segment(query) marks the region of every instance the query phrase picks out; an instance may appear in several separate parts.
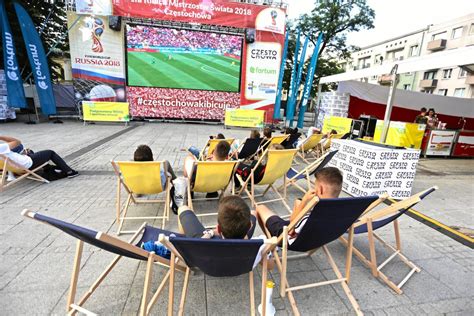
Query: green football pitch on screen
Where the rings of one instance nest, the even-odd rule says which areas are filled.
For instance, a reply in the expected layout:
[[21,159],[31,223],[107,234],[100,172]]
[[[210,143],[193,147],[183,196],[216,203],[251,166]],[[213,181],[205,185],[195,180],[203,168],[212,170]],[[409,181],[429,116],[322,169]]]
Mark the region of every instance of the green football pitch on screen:
[[218,54],[186,53],[136,52],[131,51],[127,53],[128,63],[128,85],[133,86],[172,88],[225,91],[234,92],[239,92],[240,66],[240,60]]

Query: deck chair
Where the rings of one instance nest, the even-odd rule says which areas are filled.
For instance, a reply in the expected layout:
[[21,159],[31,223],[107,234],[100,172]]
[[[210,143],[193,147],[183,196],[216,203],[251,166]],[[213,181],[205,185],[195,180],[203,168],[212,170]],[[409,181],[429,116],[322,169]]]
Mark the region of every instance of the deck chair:
[[237,158],[243,160],[249,160],[253,158],[256,155],[260,145],[262,142],[262,138],[247,138],[243,144],[239,147],[238,151]]
[[[322,199],[314,198],[308,204],[289,225],[284,227],[282,234],[278,237],[277,244],[282,246],[281,260],[276,250],[272,250],[280,273],[280,296],[284,298],[287,293],[294,315],[300,315],[292,292],[299,290],[331,284],[340,283],[343,289],[357,314],[362,315],[359,305],[349,289],[350,272],[352,261],[352,255],[353,225],[357,218],[366,211],[373,208],[382,202],[384,198],[376,196],[359,197],[328,199]],[[337,279],[290,287],[286,276],[287,272],[288,259],[293,259],[312,255],[318,248],[322,248],[337,278]],[[349,229],[349,246],[346,253],[346,259],[345,276],[342,275],[326,245],[335,240],[346,232]],[[288,232],[292,230],[309,211],[311,212],[297,238],[290,244],[288,244]],[[299,252],[304,252],[304,254],[288,256],[288,250]],[[265,229],[267,236],[270,236],[269,232]]]
[[[367,233],[369,245],[370,259],[364,256],[359,249],[353,247],[354,253],[371,271],[374,277],[378,278],[384,282],[398,294],[402,294],[402,287],[415,272],[421,272],[420,268],[404,256],[401,251],[401,242],[399,229],[398,218],[428,195],[435,191],[438,188],[435,186],[412,196],[409,198],[394,203],[389,206],[379,210],[374,210],[363,215],[354,226],[354,234],[363,234]],[[410,268],[409,273],[404,277],[400,283],[396,284],[391,280],[382,272],[382,268],[388,264],[393,259],[397,257]],[[396,244],[395,247],[386,242],[373,231],[393,223]],[[386,248],[393,253],[381,264],[377,266],[377,260],[375,246],[375,238]],[[339,239],[347,246],[347,241],[343,236]]]
[[[27,169],[20,166],[10,159],[4,155],[0,153],[0,192],[9,187],[22,180],[26,178],[36,181],[48,183],[50,182],[36,173],[48,164],[48,162],[45,163],[32,170]],[[9,171],[10,171],[17,175],[16,179],[7,183],[7,177]]]
[[309,159],[312,158],[313,160],[318,158],[320,155],[321,149],[321,145],[320,143],[324,135],[322,134],[313,134],[307,138],[304,143],[299,146],[298,149],[298,155],[301,159],[307,163],[310,163]]
[[330,149],[331,145],[333,139],[342,139],[346,134],[347,133],[343,133],[339,134],[334,134],[330,135],[329,139],[327,143],[323,145],[321,151],[323,155],[325,153]]
[[283,145],[285,149],[293,149],[294,147],[294,143],[300,138],[301,134],[302,133],[296,132],[298,133],[290,134],[290,136],[281,143],[282,147]]
[[[291,167],[295,155],[297,150],[296,149],[286,150],[274,150],[268,149],[260,158],[252,169],[248,178],[244,181],[240,175],[236,174],[237,179],[241,185],[241,189],[237,193],[239,196],[244,190],[251,200],[254,207],[257,205],[271,202],[282,201],[282,202],[290,213],[291,209],[286,201],[286,174]],[[256,202],[255,197],[263,197],[271,188],[278,196],[278,198],[264,201]],[[263,177],[257,184],[255,181],[255,175],[260,165],[263,164],[264,159],[266,159],[266,165]],[[283,178],[284,183],[283,186],[283,195],[274,187],[274,183],[280,178]],[[267,187],[261,195],[255,195],[255,185],[266,185]],[[250,191],[248,190],[247,185],[250,184]]]
[[[55,227],[61,230],[71,236],[78,239],[76,249],[66,309],[67,308],[68,315],[73,315],[78,312],[91,315],[91,313],[83,307],[86,302],[113,269],[122,257],[125,257],[136,260],[146,261],[147,263],[143,292],[140,310],[140,315],[148,315],[170,277],[171,271],[168,271],[152,298],[149,301],[149,292],[151,288],[151,283],[154,263],[166,267],[171,267],[170,260],[157,255],[153,252],[149,252],[139,247],[142,243],[152,240],[157,241],[160,233],[169,235],[171,233],[147,225],[144,223],[128,242],[122,240],[99,231],[95,231],[90,229],[50,217],[28,210],[24,210],[21,215]],[[84,242],[109,252],[117,255],[78,301],[75,300],[81,264]],[[186,268],[182,265],[173,263],[174,269],[185,272]],[[134,244],[139,237],[141,233],[141,238]]]
[[[111,161],[113,168],[118,179],[117,186],[116,217],[118,228],[117,234],[126,233],[133,233],[136,231],[122,231],[123,224],[127,220],[150,220],[161,219],[162,223],[161,227],[164,228],[166,220],[169,220],[169,214],[171,198],[170,193],[171,183],[170,177],[166,175],[166,187],[162,188],[161,169],[166,170],[165,161],[148,161],[144,162],[128,161]],[[151,204],[164,203],[164,211],[162,216],[143,216],[127,217],[127,212],[132,202],[136,204]],[[137,195],[150,195],[159,194],[163,192],[166,193],[164,199],[149,199],[143,198],[139,199]],[[127,194],[127,198],[123,209],[121,203],[121,187],[123,186]]]
[[287,134],[283,134],[283,135],[274,136],[272,137],[268,140],[264,140],[261,144],[259,149],[258,150],[258,154],[259,156],[263,154],[264,153],[266,149],[268,149],[270,145],[275,144],[280,144],[286,140],[291,135]]
[[[218,199],[221,197],[213,198],[192,198],[192,192],[201,192],[205,193],[221,191],[220,197],[222,196],[226,190],[229,184],[233,179],[235,169],[239,161],[195,161],[191,174],[189,175],[187,189],[188,187],[188,206],[193,209],[193,200],[201,200]],[[217,215],[217,213],[206,213],[204,214],[196,214],[198,217],[203,216],[208,216]]]
[[262,265],[262,280],[261,301],[263,310],[261,315],[265,315],[266,284],[267,280],[267,255],[276,245],[276,238],[266,239],[268,240],[258,239],[208,239],[177,237],[167,237],[161,234],[159,241],[171,250],[170,268],[168,314],[169,316],[173,315],[174,285],[175,277],[174,279],[175,270],[173,266],[175,261],[186,264],[186,272],[180,300],[178,315],[183,316],[189,278],[190,269],[198,268],[207,275],[214,277],[230,277],[239,276],[248,273],[249,277],[250,303],[250,315],[255,315],[255,308],[254,279],[253,270],[258,264],[261,257]]
[[199,160],[204,161],[207,159],[207,156],[211,155],[215,149],[215,148],[220,141],[227,141],[231,146],[234,141],[233,137],[229,139],[209,139],[207,143],[204,147],[200,154],[199,159]]
[[[308,165],[300,171],[298,171],[292,167],[286,174],[286,187],[294,186],[305,194],[309,190],[314,186],[314,182],[310,179],[312,175],[314,175],[317,171],[322,169],[327,166],[330,161],[339,150],[335,150],[326,153],[321,157]],[[307,183],[307,190],[298,184],[298,181],[304,179]],[[279,189],[283,188],[281,186]]]

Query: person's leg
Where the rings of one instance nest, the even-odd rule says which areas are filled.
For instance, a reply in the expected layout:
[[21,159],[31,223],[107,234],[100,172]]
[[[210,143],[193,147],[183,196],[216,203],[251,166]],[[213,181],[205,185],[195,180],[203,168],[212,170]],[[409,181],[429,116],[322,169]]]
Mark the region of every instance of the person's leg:
[[188,178],[192,171],[193,165],[196,160],[195,156],[189,155],[185,158],[184,162],[183,173],[184,177]]
[[165,161],[167,166],[167,171],[171,177],[171,180],[173,180],[177,178],[171,165],[168,160]]
[[257,219],[257,215],[256,211],[251,210],[251,216],[250,220],[251,222],[251,226],[247,233],[247,238],[250,239],[251,239],[254,233],[256,226]]
[[45,150],[41,151],[38,151],[33,154],[29,155],[33,162],[33,164],[30,168],[30,170],[34,169],[43,164],[49,161],[51,161],[60,169],[67,174],[74,172],[74,170],[68,166],[66,162],[55,152],[51,150]]
[[178,209],[178,222],[179,232],[184,234],[188,237],[193,238],[201,238],[205,229],[205,228],[199,220],[195,214],[193,210],[192,210],[187,206],[183,206]]
[[283,227],[289,225],[290,221],[284,220],[277,215],[267,207],[264,205],[258,205],[256,209],[257,213],[257,218],[259,222],[261,228],[265,233],[265,227],[272,236],[278,237],[282,233]]

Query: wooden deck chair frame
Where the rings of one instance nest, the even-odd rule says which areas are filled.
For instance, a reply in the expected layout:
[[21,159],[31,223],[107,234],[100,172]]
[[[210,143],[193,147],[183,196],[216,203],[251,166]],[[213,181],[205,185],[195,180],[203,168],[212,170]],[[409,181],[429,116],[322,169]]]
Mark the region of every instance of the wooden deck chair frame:
[[[194,161],[192,171],[190,175],[188,175],[187,191],[188,199],[188,206],[194,210],[193,201],[206,200],[219,200],[223,196],[229,185],[232,181],[232,188],[233,186],[233,178],[237,167],[240,161],[210,161],[206,162],[200,161]],[[235,164],[230,175],[229,180],[225,186],[221,190],[221,192],[218,197],[214,198],[192,198],[192,192],[195,185],[191,186],[191,179],[193,179],[193,173],[198,172],[199,165],[204,163],[217,164]],[[200,214],[195,212],[197,217],[213,216],[217,215],[217,212],[207,213]],[[196,183],[199,172],[194,180]]]
[[261,144],[259,149],[258,149],[257,153],[259,156],[263,155],[266,150],[273,144],[280,144],[284,141],[288,139],[290,136],[290,134],[283,134],[281,135],[273,136],[269,139],[267,140],[263,140]]
[[310,160],[318,159],[321,156],[322,148],[320,143],[323,138],[324,134],[313,134],[307,138],[304,143],[299,146],[298,151],[298,157],[299,157],[305,162],[310,164]]
[[[22,180],[26,178],[32,180],[40,182],[49,183],[49,181],[36,173],[49,163],[47,162],[31,170],[22,167],[17,164],[4,155],[0,154],[0,170],[1,174],[0,183],[0,192],[9,187]],[[19,175],[16,179],[7,183],[8,171],[11,171],[18,175]]]
[[[380,210],[374,210],[370,212],[366,212],[354,226],[356,228],[366,224],[368,229],[367,233],[369,246],[369,258],[363,255],[361,251],[352,245],[354,253],[371,271],[373,276],[378,278],[389,286],[394,291],[398,294],[403,294],[402,286],[416,273],[418,273],[422,270],[406,257],[402,252],[401,242],[398,219],[393,220],[393,226],[395,237],[395,245],[389,244],[374,232],[372,224],[376,220],[391,216],[397,213],[399,209],[407,208],[421,201],[420,196],[433,189],[436,190],[436,186],[429,189],[425,190],[406,199],[396,202],[392,200],[392,204]],[[394,283],[387,275],[382,272],[382,268],[388,264],[392,260],[397,257],[411,269],[398,284]],[[377,256],[375,246],[375,240],[377,240],[388,250],[393,253],[388,258],[379,265],[377,263]],[[344,237],[340,237],[341,242],[347,246],[348,242]]]
[[323,154],[330,150],[331,144],[333,139],[340,139],[347,133],[342,133],[340,134],[334,134],[330,135],[328,143],[323,146],[321,146],[321,153]]
[[[351,304],[358,315],[363,315],[361,310],[348,285],[350,277],[352,262],[352,249],[354,225],[349,229],[348,244],[346,255],[345,275],[343,275],[337,266],[326,244],[322,248],[329,263],[337,278],[332,280],[310,283],[303,285],[290,287],[286,276],[287,272],[288,260],[291,259],[303,258],[311,256],[317,249],[312,250],[301,254],[288,256],[288,234],[305,215],[312,210],[319,200],[316,196],[310,201],[294,220],[289,223],[289,225],[284,227],[282,233],[277,240],[277,244],[282,246],[282,252],[281,259],[276,249],[272,250],[280,275],[280,295],[283,299],[288,293],[288,298],[294,315],[299,316],[300,314],[294,297],[292,292],[299,290],[327,285],[340,283]],[[381,203],[386,197],[380,197],[367,208],[365,212],[371,210]],[[265,226],[265,234],[270,237],[271,235]]]
[[[166,188],[162,188],[165,193],[165,199],[140,199],[136,197],[134,193],[125,182],[122,176],[118,164],[122,161],[111,161],[115,173],[117,177],[116,212],[116,219],[118,226],[117,235],[135,233],[135,231],[128,230],[126,231],[122,230],[123,225],[126,220],[162,220],[161,228],[163,229],[167,220],[169,221],[171,194],[170,196],[171,180],[167,174],[166,184]],[[128,210],[131,203],[137,204],[151,204],[164,203],[164,212],[162,216],[141,216],[127,217]],[[121,189],[122,185],[127,194],[127,199],[122,209],[121,196]],[[164,166],[164,170],[166,170],[166,161],[152,161]]]
[[[207,160],[207,157],[208,156],[211,155],[217,145],[220,141],[227,141],[229,144],[231,146],[235,139],[231,138],[225,139],[216,139],[212,138],[214,139],[209,139],[204,147],[200,153],[199,158],[198,160],[203,161]],[[207,154],[206,156],[206,149],[207,150]]]
[[[286,174],[288,170],[285,170],[283,176],[283,184],[282,186],[283,190],[283,194],[280,193],[277,188],[274,187],[275,182],[268,184],[260,184],[261,182],[265,182],[265,174],[273,172],[273,170],[269,170],[267,160],[267,166],[264,175],[262,179],[259,183],[255,183],[255,173],[258,167],[261,165],[264,158],[269,155],[273,152],[294,152],[292,159],[293,161],[295,156],[298,149],[273,150],[267,149],[264,153],[259,159],[255,165],[252,169],[248,178],[244,181],[240,175],[236,174],[236,177],[241,185],[241,189],[237,192],[233,189],[234,194],[241,195],[245,191],[247,195],[250,199],[253,207],[262,204],[274,202],[281,201],[286,208],[291,214],[292,208],[288,204],[286,200],[287,195]],[[278,198],[274,199],[256,202],[255,197],[263,197],[271,189],[277,194]],[[259,195],[255,195],[255,185],[267,185],[267,186],[263,193]],[[250,191],[248,190],[247,185],[250,184]]]
[[[175,271],[174,264],[179,263],[186,266],[186,264],[184,260],[176,249],[166,236],[160,235],[159,241],[171,251],[170,266],[169,289],[168,316],[173,316],[174,298],[174,285],[175,281],[174,272]],[[275,249],[277,240],[274,236],[265,240],[264,243],[266,247],[262,254],[262,271],[261,294],[261,301],[262,311],[261,315],[266,316],[266,287],[268,272],[268,254]],[[186,267],[185,276],[179,304],[178,316],[184,315],[184,311],[189,281],[189,276],[191,269],[190,267]],[[250,311],[250,316],[255,316],[255,301],[254,278],[254,274],[252,270],[249,274]]]
[[[149,293],[151,289],[151,284],[154,264],[170,268],[172,265],[174,269],[185,273],[186,269],[183,265],[171,263],[169,260],[157,255],[153,252],[149,252],[134,245],[132,243],[136,241],[145,228],[146,222],[142,225],[127,242],[99,231],[95,239],[125,250],[141,257],[148,258],[147,262],[143,293],[140,306],[140,315],[142,316],[150,314],[151,309],[156,302],[164,288],[171,274],[171,269],[164,277],[151,299],[149,299]],[[78,301],[76,301],[76,295],[83,251],[84,241],[79,239],[76,244],[76,248],[67,301],[66,310],[68,315],[74,315],[78,312],[88,315],[94,314],[83,307],[86,302],[114,268],[123,256],[117,254],[106,268],[92,284]],[[26,209],[22,211],[22,215],[34,219],[35,212]]]

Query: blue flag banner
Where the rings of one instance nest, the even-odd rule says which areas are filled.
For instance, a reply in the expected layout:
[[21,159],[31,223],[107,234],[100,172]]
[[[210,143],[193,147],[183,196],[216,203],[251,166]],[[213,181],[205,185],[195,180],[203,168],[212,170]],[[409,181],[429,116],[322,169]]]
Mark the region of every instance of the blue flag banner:
[[283,80],[286,63],[287,52],[289,37],[289,30],[287,30],[286,33],[283,51],[281,64],[280,66],[279,81],[278,79],[277,93],[274,108],[274,114],[273,118],[276,119],[280,119],[280,109],[281,105],[282,89]]
[[300,59],[298,65],[298,70],[295,82],[295,85],[293,89],[293,94],[290,100],[290,106],[289,104],[291,114],[292,114],[289,118],[289,126],[291,127],[293,126],[293,122],[296,105],[298,93],[302,75],[302,71],[303,71],[306,53],[307,48],[309,41],[309,37],[306,37],[302,52],[301,51]]
[[293,117],[294,115],[294,110],[291,109],[289,105],[290,105],[291,97],[292,97],[295,84],[296,76],[296,72],[298,65],[298,57],[300,45],[300,31],[298,28],[297,38],[295,46],[294,60],[289,89],[287,102],[286,107],[286,119],[288,122],[288,119]]
[[24,8],[19,4],[15,2],[14,5],[18,20],[19,20],[21,30],[24,40],[30,63],[35,80],[36,87],[42,111],[43,114],[47,115],[56,114],[56,104],[53,92],[47,61],[43,46],[40,38],[30,17]]
[[309,99],[310,94],[312,87],[313,79],[315,72],[320,48],[324,33],[320,32],[317,41],[316,45],[314,49],[306,79],[303,92],[303,97],[301,102],[300,109],[297,126],[299,128],[303,128],[304,119],[304,115],[306,111],[306,106]]
[[22,78],[21,78],[18,64],[16,56],[16,52],[5,6],[4,0],[0,0],[0,16],[1,22],[0,26],[2,38],[3,52],[3,57],[5,72],[7,91],[7,102],[8,106],[18,108],[26,108],[27,106],[23,86]]

